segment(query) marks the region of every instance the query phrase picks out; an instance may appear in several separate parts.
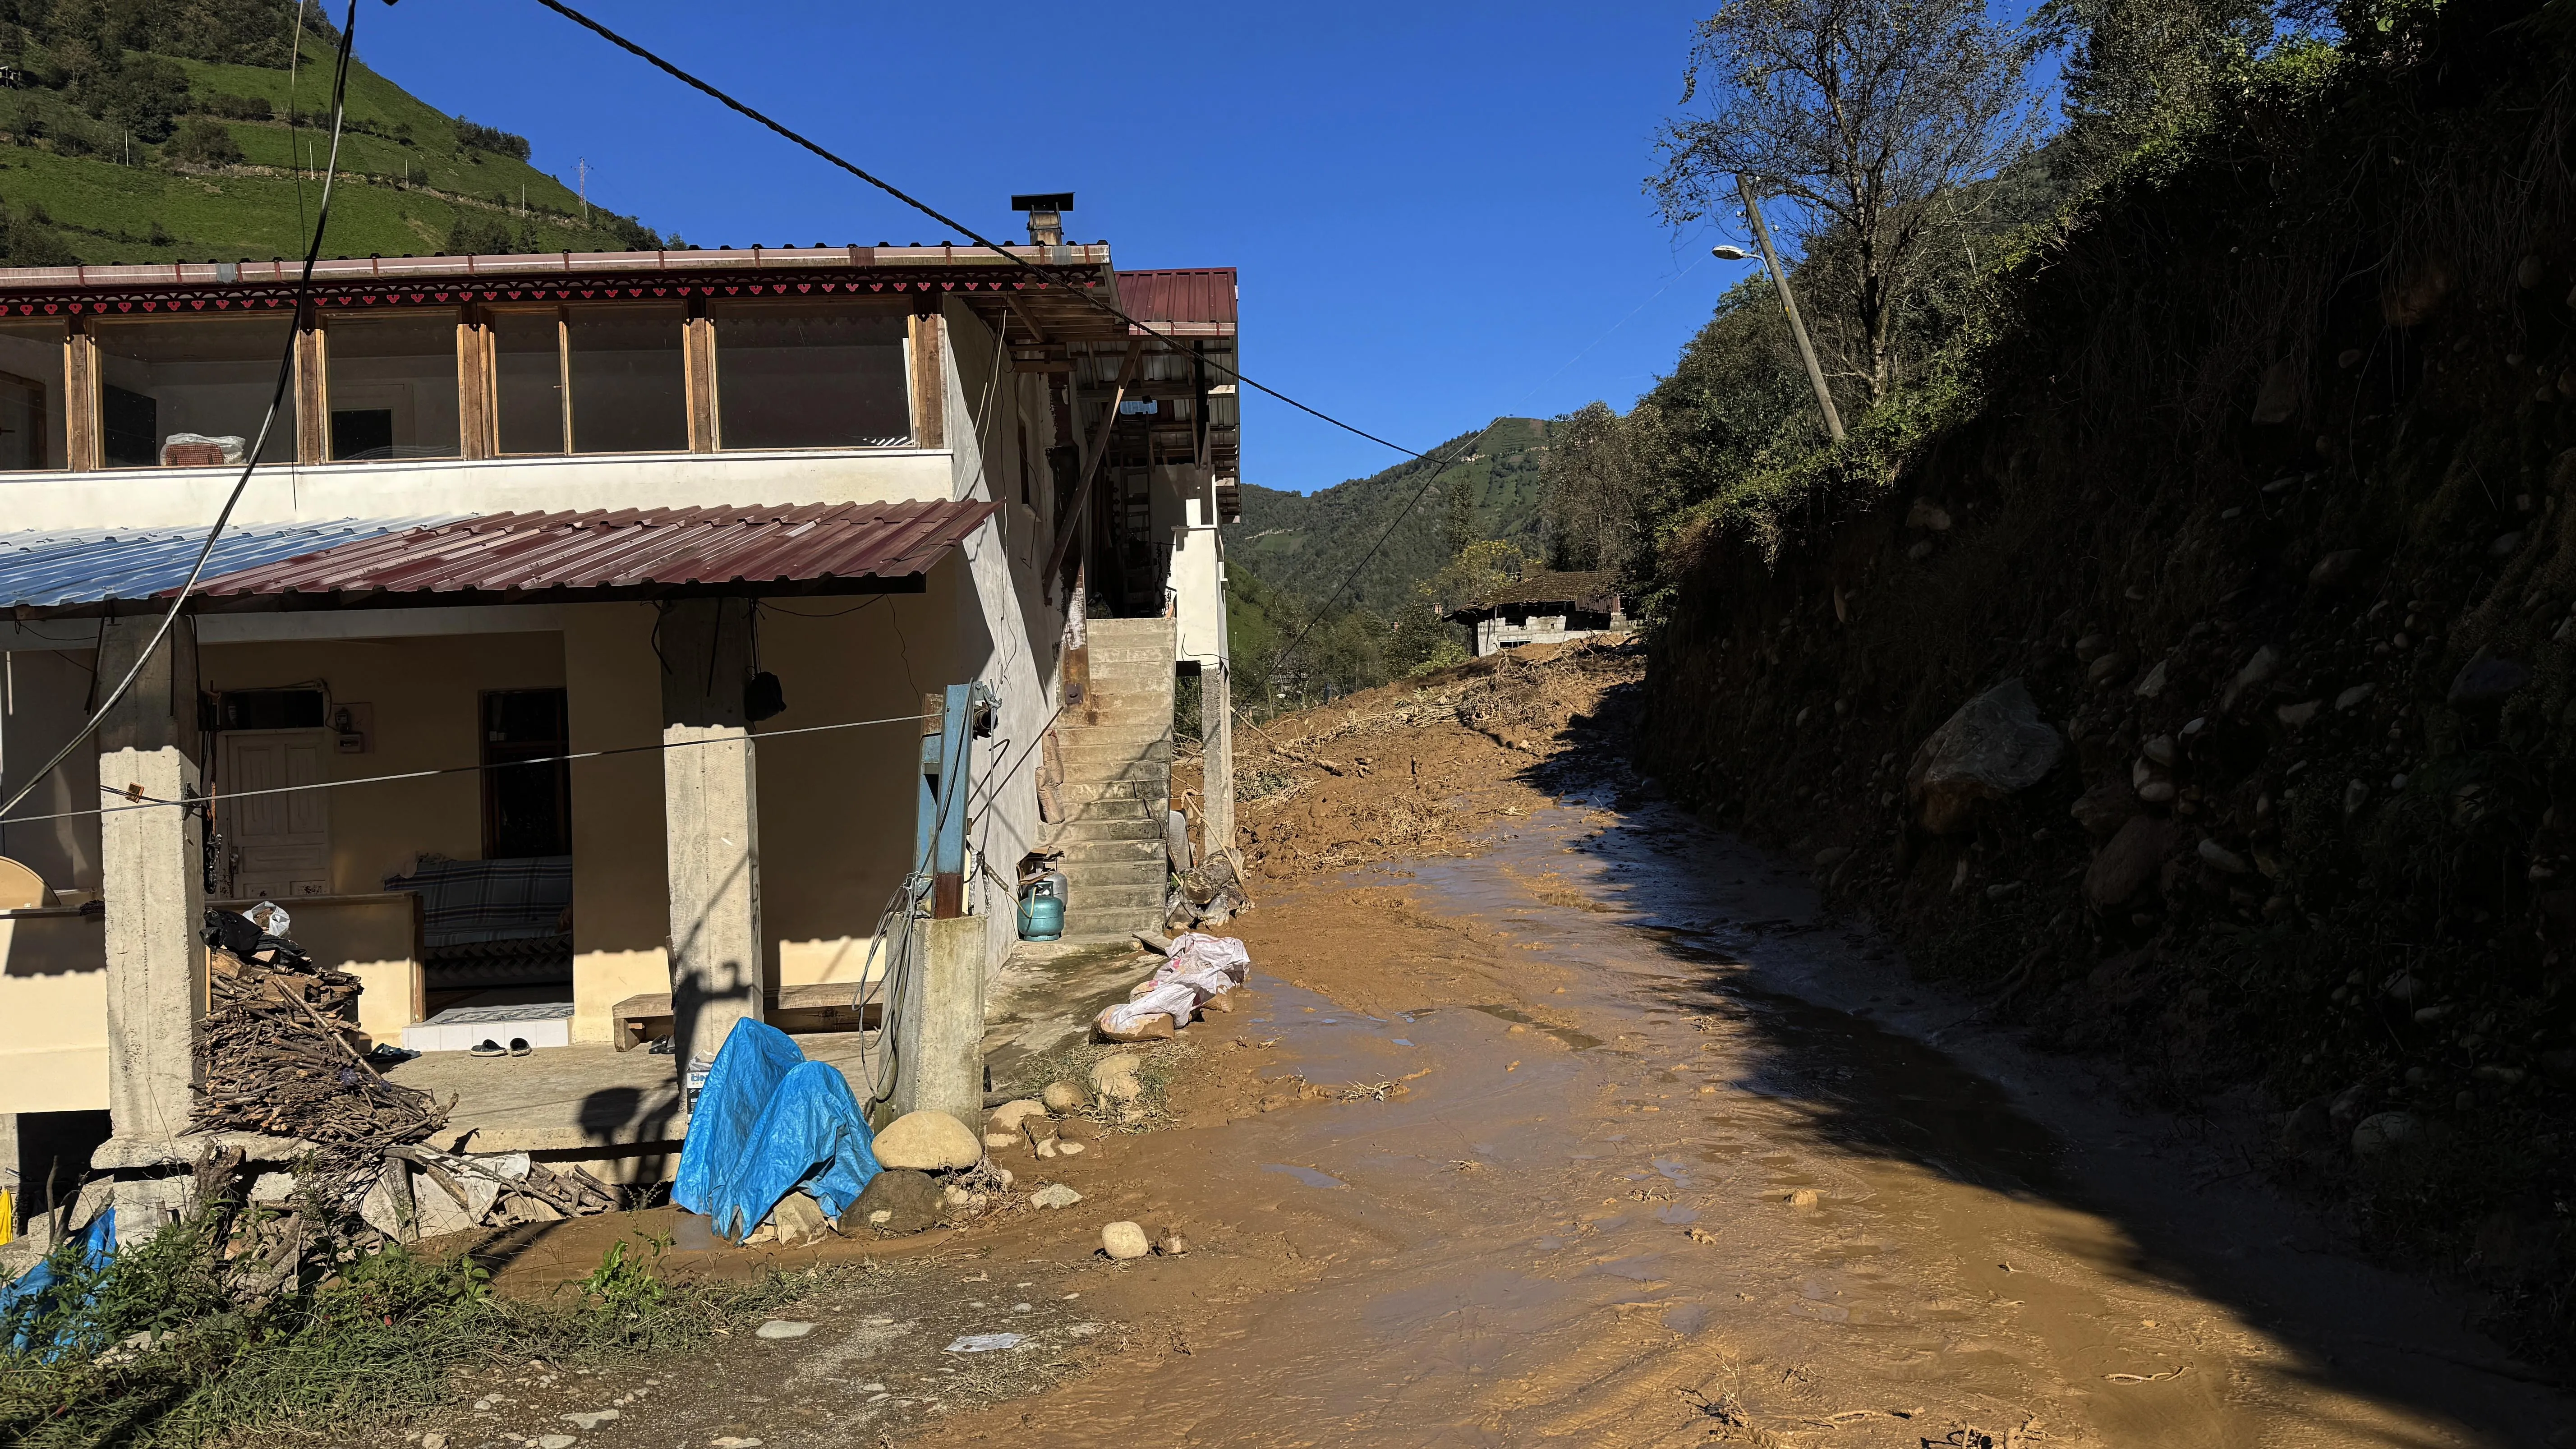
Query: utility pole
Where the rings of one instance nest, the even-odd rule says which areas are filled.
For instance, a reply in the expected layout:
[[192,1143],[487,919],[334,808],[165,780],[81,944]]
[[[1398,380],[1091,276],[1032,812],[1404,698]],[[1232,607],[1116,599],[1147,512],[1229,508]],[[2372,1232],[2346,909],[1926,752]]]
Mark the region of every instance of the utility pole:
[[586,187],[587,164],[585,158],[578,158],[577,163],[577,172],[584,227],[588,226],[590,221],[587,204]]
[[[1845,437],[1844,428],[1807,332],[1794,301],[1788,277],[1780,264],[1768,229],[1748,177],[1738,175],[1739,193],[1762,255],[1774,283],[1833,440],[1839,444]],[[1714,249],[1714,254],[1724,259],[1730,252],[1741,258],[1740,249],[1722,246]]]

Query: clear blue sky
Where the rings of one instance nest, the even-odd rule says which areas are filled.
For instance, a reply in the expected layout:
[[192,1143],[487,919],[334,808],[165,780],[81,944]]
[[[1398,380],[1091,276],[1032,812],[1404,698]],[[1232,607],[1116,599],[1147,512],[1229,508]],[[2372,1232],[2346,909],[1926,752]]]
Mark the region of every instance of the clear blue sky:
[[[1746,269],[1706,257],[1712,235],[1670,236],[1642,194],[1655,126],[1677,102],[1693,23],[1715,0],[1640,0],[1612,6],[1311,3],[1278,7],[1182,6],[1098,12],[1018,2],[897,7],[768,0],[759,6],[596,0],[584,9],[990,235],[1022,235],[1012,192],[1072,189],[1074,237],[1109,240],[1122,267],[1232,265],[1240,269],[1245,368],[1266,383],[1417,449],[1505,414],[1555,415],[1601,397],[1625,409]],[[537,164],[570,180],[584,156],[600,201],[698,245],[942,240],[933,225],[526,0],[418,0],[361,12],[360,55],[432,105],[531,137]],[[1300,492],[1385,468],[1399,456],[1256,396],[1246,411],[1246,480]]]

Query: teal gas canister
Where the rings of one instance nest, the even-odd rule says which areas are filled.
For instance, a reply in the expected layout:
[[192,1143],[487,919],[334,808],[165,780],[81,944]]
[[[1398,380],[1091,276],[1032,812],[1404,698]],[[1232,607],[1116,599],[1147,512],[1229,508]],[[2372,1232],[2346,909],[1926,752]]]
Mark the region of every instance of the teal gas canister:
[[1062,935],[1067,904],[1068,883],[1061,871],[1049,871],[1028,881],[1021,889],[1018,910],[1018,926],[1021,939],[1032,941],[1055,941]]

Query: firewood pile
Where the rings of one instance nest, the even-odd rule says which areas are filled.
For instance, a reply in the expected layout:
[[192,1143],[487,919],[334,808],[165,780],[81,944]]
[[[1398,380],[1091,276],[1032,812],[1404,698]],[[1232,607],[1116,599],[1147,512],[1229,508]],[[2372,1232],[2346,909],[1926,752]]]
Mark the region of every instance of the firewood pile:
[[[295,1172],[299,1198],[342,1226],[338,1230],[403,1242],[486,1226],[545,1222],[619,1210],[619,1193],[579,1168],[557,1170],[520,1153],[439,1152],[426,1145],[454,1105],[384,1078],[361,1051],[356,1005],[364,984],[355,976],[320,968],[290,940],[266,931],[285,928],[286,914],[264,905],[257,920],[210,911],[209,1010],[199,1046],[202,1088],[191,1121],[199,1132],[249,1132],[314,1144]],[[238,1175],[238,1153],[234,1169],[216,1171],[226,1181]]]

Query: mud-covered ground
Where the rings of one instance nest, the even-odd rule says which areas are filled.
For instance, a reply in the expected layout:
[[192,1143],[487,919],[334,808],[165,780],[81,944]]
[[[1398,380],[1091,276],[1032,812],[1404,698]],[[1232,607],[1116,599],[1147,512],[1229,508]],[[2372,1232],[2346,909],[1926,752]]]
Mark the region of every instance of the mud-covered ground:
[[[566,1421],[611,1385],[528,1382],[449,1430],[454,1448],[570,1434],[580,1444],[1511,1445],[2506,1445],[2576,1443],[2562,1394],[2472,1330],[2473,1299],[2361,1263],[2331,1228],[2267,1192],[2224,1113],[2186,1125],[2122,1108],[2115,1089],[2062,1060],[2045,1060],[1923,986],[1866,930],[1821,918],[1803,876],[1636,792],[1596,748],[1621,717],[1617,657],[1576,660],[1590,682],[1488,675],[1479,708],[1556,722],[1524,747],[1460,723],[1438,680],[1425,712],[1335,733],[1304,720],[1279,733],[1310,759],[1257,827],[1276,851],[1242,931],[1256,962],[1249,998],[1159,1046],[1164,1113],[1147,1132],[1107,1132],[1073,1160],[997,1152],[1022,1187],[1062,1181],[1084,1196],[1069,1209],[1008,1208],[920,1238],[751,1255],[680,1237],[669,1261],[694,1272],[816,1267],[815,1292],[778,1315],[816,1326],[797,1339],[729,1338],[711,1355],[651,1367],[651,1392],[588,1429]],[[557,1232],[512,1265],[523,1284],[576,1274],[597,1258],[597,1233],[687,1226],[658,1220]],[[1101,1226],[1123,1218],[1186,1237],[1189,1252],[1115,1265],[1097,1253]],[[1398,810],[1435,823],[1436,853],[1371,842]],[[1448,787],[1415,799],[1384,786],[1419,757]],[[1020,1332],[995,1352],[955,1351],[964,1335]]]

